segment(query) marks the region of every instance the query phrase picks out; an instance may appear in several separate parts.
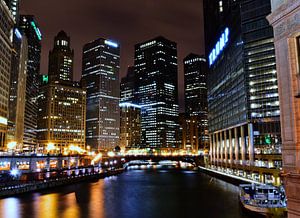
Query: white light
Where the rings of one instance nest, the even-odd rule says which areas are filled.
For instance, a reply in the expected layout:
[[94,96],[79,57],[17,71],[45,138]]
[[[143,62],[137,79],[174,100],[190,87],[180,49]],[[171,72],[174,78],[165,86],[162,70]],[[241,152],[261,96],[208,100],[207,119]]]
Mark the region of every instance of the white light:
[[13,176],[17,176],[19,173],[20,172],[16,169],[14,169],[10,171],[10,174]]
[[114,42],[109,40],[105,40],[105,44],[116,48],[120,46],[118,44]]
[[0,124],[2,124],[7,125],[8,121],[6,118],[0,116]]

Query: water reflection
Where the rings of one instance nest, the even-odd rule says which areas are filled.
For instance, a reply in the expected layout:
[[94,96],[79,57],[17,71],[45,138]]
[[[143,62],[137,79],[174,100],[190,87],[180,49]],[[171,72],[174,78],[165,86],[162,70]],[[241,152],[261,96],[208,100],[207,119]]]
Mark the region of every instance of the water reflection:
[[238,191],[237,187],[217,179],[213,179],[203,174],[192,172],[185,172],[143,171],[130,171],[116,177],[112,177],[90,183],[84,183],[60,188],[47,192],[28,194],[19,197],[0,199],[0,217],[17,218],[29,217],[56,218],[58,217],[67,218],[87,217],[94,218],[178,218],[211,217],[216,218],[220,217],[224,218],[247,217],[242,213],[238,204],[237,195]]

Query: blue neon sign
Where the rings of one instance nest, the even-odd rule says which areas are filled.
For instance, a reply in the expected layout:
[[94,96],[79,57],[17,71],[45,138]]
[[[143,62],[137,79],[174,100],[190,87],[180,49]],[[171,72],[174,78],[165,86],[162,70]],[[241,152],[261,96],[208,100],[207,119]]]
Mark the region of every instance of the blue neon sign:
[[119,45],[118,44],[114,42],[109,40],[105,40],[105,44],[111,46],[115,48],[119,47]]
[[16,27],[14,31],[14,32],[18,39],[22,39],[22,35],[18,29]]
[[224,48],[227,44],[229,40],[229,28],[226,28],[223,33],[222,33],[220,38],[216,44],[213,50],[210,52],[209,57],[209,66],[211,66],[216,60],[223,50]]

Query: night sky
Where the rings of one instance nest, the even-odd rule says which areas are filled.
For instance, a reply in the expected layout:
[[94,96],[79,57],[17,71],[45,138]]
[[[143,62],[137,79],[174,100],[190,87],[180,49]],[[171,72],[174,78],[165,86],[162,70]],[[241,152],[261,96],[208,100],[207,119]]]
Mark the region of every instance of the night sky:
[[179,97],[182,111],[183,93],[183,66],[182,61],[185,56],[191,52],[199,54],[204,54],[203,16],[202,9],[202,0],[53,0],[49,1],[39,0],[21,0],[21,14],[31,14],[35,15],[43,35],[42,48],[41,73],[45,75],[48,71],[48,52],[53,46],[53,40],[55,35],[61,30],[65,30],[71,38],[71,46],[75,51],[75,67],[74,72],[75,80],[79,80],[81,76],[81,55],[83,45],[88,42],[100,37],[108,38],[119,42],[121,46],[121,77],[126,76],[127,66],[133,64],[134,46],[136,44],[155,37],[161,35],[173,41],[177,42],[178,48],[179,80]]

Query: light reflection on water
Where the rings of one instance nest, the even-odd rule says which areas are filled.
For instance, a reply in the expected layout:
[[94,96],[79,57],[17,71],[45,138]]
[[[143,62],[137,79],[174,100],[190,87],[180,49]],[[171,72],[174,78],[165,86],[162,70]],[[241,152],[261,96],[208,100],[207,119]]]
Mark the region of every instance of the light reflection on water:
[[216,218],[220,217],[224,218],[247,217],[241,211],[239,207],[237,198],[238,188],[232,185],[217,179],[213,179],[203,174],[189,171],[177,172],[133,170],[126,172],[121,175],[108,178],[96,182],[77,184],[55,189],[48,192],[28,194],[10,198],[0,199],[0,217],[9,218],[37,217],[48,218],[75,218],[80,217],[103,218],[164,218],[207,217]]

